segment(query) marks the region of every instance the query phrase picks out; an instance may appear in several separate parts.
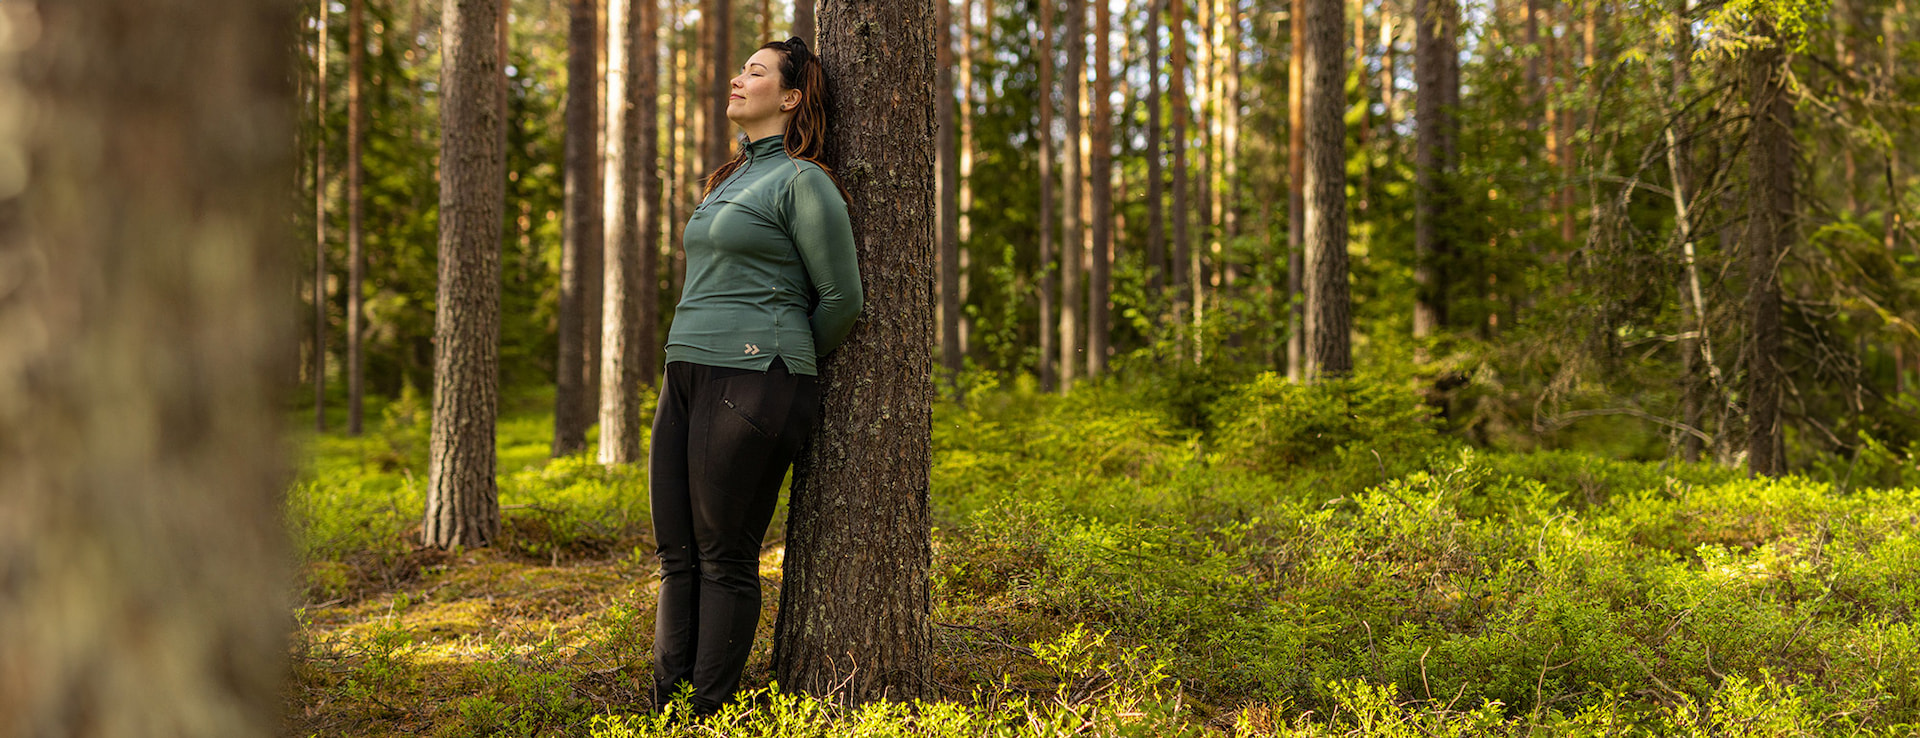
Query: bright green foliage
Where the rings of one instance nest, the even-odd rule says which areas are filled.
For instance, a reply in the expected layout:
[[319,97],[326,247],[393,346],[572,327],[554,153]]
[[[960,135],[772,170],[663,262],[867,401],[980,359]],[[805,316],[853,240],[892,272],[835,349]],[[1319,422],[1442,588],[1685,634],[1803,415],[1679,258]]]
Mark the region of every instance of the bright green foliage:
[[[1123,381],[1090,384],[1067,397],[970,378],[965,401],[936,407],[935,700],[850,708],[780,691],[770,683],[764,642],[748,665],[746,701],[701,724],[684,721],[681,707],[645,714],[653,574],[640,473],[569,458],[542,465],[542,397],[515,404],[502,425],[507,536],[499,550],[450,556],[406,553],[408,409],[395,402],[390,425],[361,443],[324,436],[292,501],[308,542],[308,600],[297,657],[299,699],[319,711],[307,731],[356,734],[429,730],[437,735],[760,736],[1136,736],[1907,735],[1920,720],[1920,535],[1920,488],[1842,488],[1808,477],[1753,481],[1721,466],[1614,461],[1566,451],[1517,454],[1469,450],[1434,429],[1417,397],[1395,382],[1363,379],[1303,389],[1263,376],[1219,390],[1200,431],[1176,420],[1175,394],[1130,391]],[[778,580],[778,543],[763,558],[762,575]],[[1914,457],[1886,451],[1886,467],[1912,466]]]
[[1292,383],[1269,371],[1220,402],[1215,464],[1240,465],[1270,475],[1287,475],[1303,467],[1327,467],[1353,474],[1371,465],[1379,471],[1368,482],[1379,483],[1400,475],[1386,466],[1386,461],[1421,463],[1453,443],[1438,433],[1432,408],[1423,404],[1408,386],[1348,379],[1308,385]]

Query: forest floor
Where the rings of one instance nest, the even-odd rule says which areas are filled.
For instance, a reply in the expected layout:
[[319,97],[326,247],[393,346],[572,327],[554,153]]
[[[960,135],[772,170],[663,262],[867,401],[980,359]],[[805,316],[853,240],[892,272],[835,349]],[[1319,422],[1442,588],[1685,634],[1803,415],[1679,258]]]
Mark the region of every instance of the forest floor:
[[[1296,389],[1268,378],[1222,390],[1198,412],[1183,412],[1153,394],[1096,385],[1063,399],[1027,387],[982,387],[935,410],[934,700],[851,710],[770,689],[768,634],[772,633],[785,537],[777,521],[761,558],[766,596],[741,704],[702,724],[674,723],[649,713],[654,574],[641,470],[604,468],[581,456],[548,461],[551,393],[526,393],[505,403],[500,427],[500,498],[506,528],[496,546],[452,553],[417,548],[426,446],[426,401],[410,393],[379,408],[367,433],[309,435],[288,512],[303,556],[287,732],[303,736],[1920,735],[1920,469],[1910,451],[1853,462],[1848,479],[1750,480],[1722,466],[1619,460],[1566,451],[1504,453],[1467,449],[1428,422],[1412,391],[1379,382]],[[1863,462],[1891,472],[1903,485],[1888,489],[1848,488],[1852,470]]]

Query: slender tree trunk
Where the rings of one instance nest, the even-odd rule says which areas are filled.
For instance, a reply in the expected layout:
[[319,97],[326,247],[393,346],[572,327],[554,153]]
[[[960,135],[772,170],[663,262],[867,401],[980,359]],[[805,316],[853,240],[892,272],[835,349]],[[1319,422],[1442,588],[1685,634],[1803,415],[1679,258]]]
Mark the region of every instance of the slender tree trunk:
[[[660,182],[656,165],[658,154],[658,0],[611,0],[609,17],[620,23],[610,28],[609,44],[625,47],[609,55],[625,65],[619,88],[621,104],[610,114],[609,137],[618,131],[621,160],[608,159],[616,185],[609,196],[609,222],[615,225],[605,245],[606,299],[603,311],[602,360],[599,413],[601,429],[598,458],[601,464],[632,464],[641,460],[643,388],[651,386],[657,374],[658,275]],[[619,116],[616,130],[611,119]]]
[[[690,146],[693,139],[691,117],[694,111],[690,107],[690,59],[696,55],[688,45],[690,40],[685,27],[676,27],[672,90],[671,137],[668,149],[668,171],[673,172],[672,195],[669,201],[667,251],[671,259],[667,267],[668,295],[664,302],[676,306],[682,289],[685,268],[682,236],[687,214],[694,205],[690,197],[698,190],[692,170],[696,155]],[[685,10],[676,2],[675,18],[685,20]]]
[[1158,296],[1164,287],[1167,268],[1163,150],[1163,125],[1161,91],[1161,54],[1160,37],[1163,21],[1162,0],[1147,0],[1147,17],[1143,25],[1145,33],[1148,92],[1147,97],[1148,124],[1145,133],[1146,146],[1147,190],[1146,277],[1150,294]]
[[731,59],[731,0],[703,0],[702,21],[707,37],[706,61],[711,71],[707,89],[705,170],[711,173],[729,158],[731,152],[730,141],[730,122],[726,115],[729,82],[739,62]]
[[932,386],[930,352],[898,348],[930,346],[933,329],[933,296],[927,275],[933,261],[934,159],[932,8],[927,0],[885,0],[856,3],[827,0],[821,10],[822,62],[832,75],[833,119],[839,123],[826,154],[847,189],[865,294],[873,297],[848,340],[825,360],[821,379],[824,401],[821,423],[795,471],[779,617],[775,630],[773,668],[782,686],[816,694],[834,693],[857,703],[879,698],[910,699],[927,693],[931,659],[929,571],[931,557],[929,492]]
[[794,0],[794,18],[792,35],[801,38],[808,44],[810,49],[817,49],[814,0]]
[[32,164],[31,180],[11,179],[0,199],[0,263],[6,286],[0,315],[0,615],[0,734],[15,736],[259,736],[278,732],[285,650],[287,555],[280,502],[287,480],[280,404],[297,334],[284,290],[293,277],[289,234],[281,217],[294,176],[293,3],[256,1],[128,2],[121,0],[41,0],[5,4],[13,33],[0,47],[0,150]]
[[[1394,138],[1394,123],[1398,120],[1397,67],[1398,56],[1396,48],[1397,34],[1393,13],[1383,7],[1381,14],[1381,39],[1382,51],[1380,85],[1384,116],[1380,128],[1380,138],[1390,141]],[[1393,148],[1390,144],[1384,147],[1391,153]]]
[[1352,372],[1349,339],[1351,321],[1347,281],[1348,277],[1345,154],[1344,0],[1306,0],[1307,14],[1305,97],[1307,101],[1306,233],[1307,294],[1306,298],[1307,378],[1341,377]]
[[[1680,384],[1683,423],[1691,428],[1700,428],[1703,415],[1701,358],[1703,350],[1710,356],[1711,351],[1695,260],[1690,209],[1693,201],[1692,151],[1689,126],[1679,112],[1685,101],[1690,79],[1690,58],[1692,51],[1691,24],[1687,17],[1688,0],[1677,0],[1673,22],[1674,44],[1670,66],[1669,115],[1674,124],[1668,129],[1668,157],[1676,214],[1676,225],[1680,232],[1683,246],[1683,270],[1679,282],[1682,292],[1681,305],[1684,322],[1679,347],[1682,358],[1682,374]],[[1702,440],[1690,433],[1680,433],[1683,460],[1697,463],[1702,451]]]
[[939,330],[942,367],[953,377],[961,370],[963,357],[960,347],[960,315],[958,255],[958,160],[953,79],[952,16],[950,0],[932,0],[936,6],[937,70],[938,77],[936,102],[939,185]]
[[598,11],[593,0],[570,0],[567,100],[565,111],[565,219],[561,253],[556,372],[555,424],[551,455],[558,457],[584,450],[586,431],[591,422],[586,394],[596,389],[587,386],[583,284],[601,275],[582,270],[582,253],[603,248],[598,147],[598,77],[596,71],[599,44]]
[[[1574,134],[1577,129],[1574,107],[1570,104],[1558,115],[1560,156],[1558,161],[1560,168],[1560,185],[1557,190],[1561,235],[1564,242],[1572,244],[1576,237],[1576,220],[1574,212],[1574,199],[1575,155],[1572,147]],[[1561,5],[1562,25],[1568,30],[1569,36],[1562,40],[1563,47],[1559,61],[1563,63],[1565,88],[1570,94],[1575,88],[1578,77],[1571,33],[1573,28],[1572,5]],[[1566,99],[1573,100],[1571,94]]]
[[1292,0],[1289,19],[1288,136],[1288,310],[1287,377],[1292,382],[1306,381],[1307,336],[1305,320],[1305,189],[1305,143],[1306,129],[1305,108],[1306,0]]
[[[1528,56],[1524,64],[1525,86],[1523,93],[1531,103],[1528,107],[1530,112],[1543,96],[1541,62],[1544,51],[1541,47],[1539,22],[1540,0],[1525,0],[1524,37],[1526,44],[1534,49],[1534,53]],[[1540,129],[1540,121],[1537,113],[1529,112],[1527,119],[1527,128],[1531,131]]]
[[504,80],[497,45],[499,7],[494,0],[446,0],[442,18],[442,82],[439,271],[435,333],[435,380],[423,540],[428,546],[485,546],[494,539],[500,524],[495,477],[501,226],[504,201],[504,156],[498,98]]
[[1169,98],[1171,119],[1170,124],[1169,151],[1172,162],[1171,225],[1171,257],[1173,265],[1174,311],[1176,322],[1185,318],[1193,300],[1189,271],[1191,259],[1190,220],[1188,193],[1187,132],[1187,119],[1190,112],[1186,76],[1187,57],[1186,18],[1187,14],[1183,0],[1171,0],[1167,22],[1170,44]]
[[364,0],[348,0],[348,54],[347,125],[348,129],[346,175],[348,218],[347,342],[348,366],[348,434],[358,437],[363,430],[364,380],[364,306],[363,293],[365,262],[363,242],[361,184],[362,180],[361,149],[364,113],[362,102],[362,87],[364,76]]
[[[1062,30],[1063,47],[1066,63],[1060,77],[1063,108],[1065,112],[1065,143],[1062,191],[1065,196],[1062,204],[1063,220],[1060,260],[1061,271],[1058,347],[1058,388],[1063,394],[1071,389],[1079,365],[1081,345],[1079,341],[1081,305],[1080,268],[1084,240],[1082,195],[1085,182],[1082,147],[1081,82],[1084,77],[1085,3],[1081,0],[1064,0],[1067,11]],[[1044,2],[1057,2],[1061,0],[1040,0]]]
[[324,432],[326,428],[325,407],[327,340],[328,328],[326,207],[327,159],[326,133],[328,128],[327,75],[330,50],[328,38],[331,2],[320,2],[316,62],[316,116],[315,139],[316,146],[314,176],[316,246],[313,299],[314,315],[314,349],[313,354],[315,425],[316,432]]
[[[603,164],[598,160],[605,148],[602,112],[616,92],[609,92],[600,82],[605,76],[597,73],[591,86],[596,102],[589,125],[591,138],[586,142],[591,153],[589,180],[590,202],[585,203],[590,220],[577,256],[580,300],[580,347],[581,391],[575,395],[579,404],[577,412],[582,424],[591,424],[599,412],[602,351],[602,312],[605,300],[604,279],[604,241],[605,237]],[[603,63],[606,51],[597,35],[594,42],[594,63],[596,67]],[[596,19],[604,15],[603,2],[593,0]],[[503,64],[510,62],[503,35],[501,58]],[[502,23],[506,23],[505,4],[511,0],[503,0]],[[585,450],[584,437],[576,450]],[[596,22],[595,34],[601,32]]]
[[1087,339],[1087,376],[1092,377],[1105,372],[1110,328],[1110,285],[1113,243],[1112,128],[1113,112],[1111,102],[1113,79],[1110,48],[1111,12],[1105,0],[1088,0],[1095,10],[1095,48],[1096,78],[1091,108],[1092,113],[1090,170],[1092,190],[1092,245],[1088,284]]
[[1414,23],[1416,43],[1415,179],[1414,272],[1416,291],[1412,330],[1415,340],[1432,338],[1446,322],[1448,284],[1445,263],[1449,248],[1441,233],[1440,221],[1450,215],[1446,210],[1446,138],[1451,111],[1446,107],[1447,62],[1445,58],[1448,44],[1444,36],[1447,0],[1414,0]]
[[[968,250],[958,245],[970,242],[972,236],[971,223],[973,169],[975,158],[973,119],[976,104],[975,47],[976,37],[973,25],[974,0],[960,0],[961,13],[957,25],[958,31],[959,103],[956,111],[958,140],[957,144],[958,178],[956,201],[956,299],[958,304],[965,306],[970,285],[969,273],[970,263]],[[957,315],[959,351],[964,357],[969,345],[969,324],[963,312]]]
[[[1240,52],[1249,44],[1243,29],[1244,12],[1239,0],[1227,0],[1229,10],[1228,21],[1229,34],[1225,42],[1229,50],[1224,85],[1223,110],[1223,156],[1226,194],[1225,207],[1221,215],[1223,232],[1228,241],[1237,240],[1242,233],[1243,204],[1241,187],[1242,183],[1239,145],[1241,136],[1243,67],[1244,54]],[[1232,285],[1235,275],[1232,270],[1227,275],[1227,284]]]
[[1748,51],[1747,68],[1753,131],[1751,138],[1748,258],[1748,302],[1749,316],[1748,466],[1751,476],[1776,475],[1784,471],[1783,459],[1778,456],[1780,383],[1777,363],[1782,325],[1777,261],[1794,244],[1794,196],[1792,104],[1786,95],[1784,54],[1770,24],[1762,20],[1759,34],[1768,45]]
[[[1888,199],[1883,210],[1883,247],[1891,254],[1896,252],[1898,237],[1904,226],[1902,193],[1906,191],[1906,179],[1901,162],[1900,146],[1891,146],[1886,151],[1885,174]],[[1898,52],[1904,40],[1899,34],[1898,19],[1907,14],[1906,0],[1896,0],[1891,12],[1881,15],[1881,46],[1883,53],[1878,82],[1879,92],[1884,95],[1894,95],[1895,73],[1898,61]],[[1920,362],[1914,361],[1914,355],[1897,342],[1893,348],[1895,375],[1894,390],[1897,395],[1903,395],[1911,390],[1907,377],[1910,368],[1920,368]]]
[[1361,106],[1356,135],[1356,143],[1360,152],[1361,166],[1360,181],[1356,190],[1359,196],[1359,201],[1354,208],[1363,220],[1371,201],[1372,165],[1369,147],[1373,126],[1367,62],[1367,32],[1364,0],[1356,0],[1357,11],[1354,16],[1352,43],[1352,55],[1355,65],[1354,80]]
[[1038,41],[1039,74],[1038,87],[1040,92],[1038,137],[1040,150],[1039,173],[1039,263],[1037,268],[1039,287],[1038,369],[1041,389],[1050,392],[1058,385],[1053,342],[1055,334],[1054,245],[1054,179],[1053,166],[1055,158],[1053,130],[1054,82],[1054,0],[1039,0],[1040,11]]

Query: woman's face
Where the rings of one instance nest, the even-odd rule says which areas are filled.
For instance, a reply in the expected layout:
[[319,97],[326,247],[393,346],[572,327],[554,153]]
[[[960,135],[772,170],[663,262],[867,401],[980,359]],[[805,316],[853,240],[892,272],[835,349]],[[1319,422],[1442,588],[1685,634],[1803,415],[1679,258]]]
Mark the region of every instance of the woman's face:
[[760,49],[743,66],[740,74],[731,80],[727,116],[732,122],[750,130],[790,112],[787,108],[798,101],[799,91],[783,89],[780,74],[781,54],[774,49]]

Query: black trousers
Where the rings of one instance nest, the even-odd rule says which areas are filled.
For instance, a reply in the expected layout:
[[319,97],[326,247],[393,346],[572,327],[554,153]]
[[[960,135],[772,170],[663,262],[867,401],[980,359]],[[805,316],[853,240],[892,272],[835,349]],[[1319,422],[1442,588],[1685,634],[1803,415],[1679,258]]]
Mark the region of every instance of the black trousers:
[[819,397],[814,376],[792,375],[778,356],[766,372],[675,362],[668,364],[652,431],[649,474],[652,516],[661,569],[654,652],[654,689],[656,704],[665,704],[683,682],[693,685],[692,705],[697,712],[713,712],[734,695],[751,649],[760,613],[759,553],[787,471],[818,416]]

